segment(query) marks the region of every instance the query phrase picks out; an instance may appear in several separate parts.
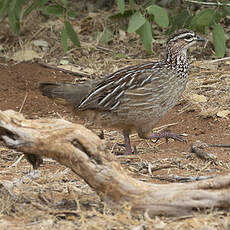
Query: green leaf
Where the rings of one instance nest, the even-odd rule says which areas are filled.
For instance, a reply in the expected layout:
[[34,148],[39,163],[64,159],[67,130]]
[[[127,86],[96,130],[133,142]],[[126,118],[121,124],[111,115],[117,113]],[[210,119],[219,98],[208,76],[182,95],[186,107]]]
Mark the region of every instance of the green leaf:
[[169,24],[169,20],[168,15],[164,8],[161,7],[156,5],[152,5],[147,8],[147,12],[151,15],[154,15],[154,19],[157,24],[161,27],[163,28],[167,28]]
[[23,14],[23,17],[25,17],[29,15],[33,10],[37,9],[38,6],[33,2],[29,7],[27,7]]
[[115,0],[118,7],[122,15],[125,11],[125,0]]
[[129,0],[129,4],[132,10],[134,9],[134,0]]
[[108,29],[106,28],[103,33],[102,32],[100,38],[99,43],[105,44],[109,44],[107,43],[112,40],[112,32]]
[[15,17],[19,20],[20,20],[21,11],[24,4],[25,0],[17,0],[14,8]]
[[18,35],[19,33],[20,27],[19,20],[17,20],[15,16],[15,12],[13,10],[9,9],[8,13],[8,17],[10,26],[14,33]]
[[68,21],[65,21],[65,28],[68,36],[73,43],[79,47],[80,47],[80,42],[76,32],[74,30],[71,25]]
[[127,31],[130,33],[137,31],[146,21],[145,17],[139,12],[141,11],[138,11],[132,15],[129,21],[129,23]]
[[11,3],[10,4],[8,10],[8,17],[10,26],[14,33],[18,35],[19,34],[20,26],[20,20],[21,12],[23,5],[25,1],[26,0],[13,0],[9,2]]
[[68,35],[67,37],[67,32],[65,26],[64,26],[61,32],[61,36],[62,46],[65,53],[66,53],[68,49],[67,41]]
[[34,0],[34,2],[37,6],[42,7],[46,6],[44,5],[50,0]]
[[[224,17],[230,15],[230,6],[223,6],[222,12],[223,10]],[[229,3],[229,2],[228,1],[228,3]]]
[[67,15],[72,18],[75,18],[77,15],[76,11],[70,8],[67,8]]
[[9,6],[10,1],[8,0],[1,0],[0,3],[0,18],[1,18],[6,14],[8,6]]
[[57,5],[49,5],[51,6],[47,6],[41,9],[41,11],[45,14],[49,15],[62,16],[64,11],[65,11],[65,8],[61,7],[63,6]]
[[118,13],[114,14],[108,17],[115,20],[118,19],[125,18],[129,18],[133,15],[133,11],[131,10],[125,10],[124,14]]
[[185,10],[183,10],[178,14],[174,17],[173,17],[172,21],[172,25],[176,25],[178,29],[179,28],[182,28],[185,24],[187,19],[190,17],[189,12],[186,8]]
[[140,36],[146,50],[150,53],[152,53],[152,27],[149,21],[147,19],[146,21],[137,31],[137,32]]
[[215,24],[217,25],[214,25],[212,33],[213,37],[214,46],[216,55],[219,57],[223,57],[225,53],[226,49],[226,40],[224,31],[222,27],[219,24]]
[[67,0],[62,0],[63,5],[66,7],[67,7]]
[[209,26],[214,24],[219,21],[220,17],[220,16],[217,12],[212,9],[206,9],[202,10],[197,14],[194,16],[191,22],[191,26],[195,28],[201,27],[204,26]]

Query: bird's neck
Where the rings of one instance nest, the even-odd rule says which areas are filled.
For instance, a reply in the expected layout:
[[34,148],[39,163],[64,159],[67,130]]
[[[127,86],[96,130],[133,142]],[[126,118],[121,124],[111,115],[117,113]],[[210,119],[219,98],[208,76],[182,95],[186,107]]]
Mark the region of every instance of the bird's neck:
[[182,64],[186,65],[188,63],[187,56],[187,50],[177,50],[167,49],[166,58],[166,62],[173,65],[173,66],[180,65],[184,65]]
[[175,50],[169,49],[167,49],[166,57],[165,61],[167,65],[169,65],[175,70],[179,73],[182,78],[186,78],[188,74],[189,70],[189,66],[187,56],[187,50],[179,50],[173,49]]

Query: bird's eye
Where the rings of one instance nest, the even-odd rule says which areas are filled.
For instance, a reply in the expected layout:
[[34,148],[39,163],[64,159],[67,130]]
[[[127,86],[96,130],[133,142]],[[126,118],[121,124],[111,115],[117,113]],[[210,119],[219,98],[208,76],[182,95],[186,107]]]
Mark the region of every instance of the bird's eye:
[[194,37],[191,35],[187,35],[185,38],[185,40],[190,40]]

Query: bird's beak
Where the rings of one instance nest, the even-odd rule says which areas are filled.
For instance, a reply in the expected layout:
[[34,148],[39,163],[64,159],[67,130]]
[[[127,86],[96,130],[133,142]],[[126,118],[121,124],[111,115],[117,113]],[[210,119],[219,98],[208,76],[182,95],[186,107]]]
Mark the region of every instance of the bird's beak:
[[206,40],[204,39],[198,35],[196,36],[196,40],[202,42]]

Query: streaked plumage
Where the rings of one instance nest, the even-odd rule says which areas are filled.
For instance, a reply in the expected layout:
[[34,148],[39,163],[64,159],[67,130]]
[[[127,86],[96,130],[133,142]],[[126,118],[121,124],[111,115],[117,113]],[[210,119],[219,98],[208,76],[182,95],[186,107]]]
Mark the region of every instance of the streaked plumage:
[[40,83],[40,89],[44,95],[55,99],[64,100],[67,104],[71,104],[81,118],[87,118],[103,127],[110,127],[122,130],[125,138],[126,152],[131,152],[129,134],[134,131],[138,133],[141,138],[154,138],[169,137],[180,140],[179,137],[173,134],[156,134],[152,133],[152,129],[157,122],[174,106],[184,90],[187,82],[188,72],[189,67],[187,57],[187,49],[198,41],[204,40],[192,31],[184,29],[178,31],[171,35],[167,42],[166,55],[164,60],[157,62],[151,62],[139,65],[128,67],[117,71],[105,77],[101,80],[95,81],[89,81],[83,84],[49,83]]

